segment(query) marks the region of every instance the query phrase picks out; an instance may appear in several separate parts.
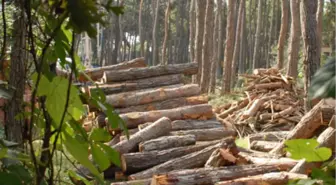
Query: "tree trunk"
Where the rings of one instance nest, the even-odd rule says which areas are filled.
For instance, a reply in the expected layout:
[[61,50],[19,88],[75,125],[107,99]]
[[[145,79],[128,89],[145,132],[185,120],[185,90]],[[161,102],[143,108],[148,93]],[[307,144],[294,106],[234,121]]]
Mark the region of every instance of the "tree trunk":
[[196,141],[196,139],[195,135],[180,135],[175,136],[165,136],[150,140],[143,142],[139,144],[139,150],[140,152],[158,150],[162,150],[171,148],[180,147],[191,145],[195,145]]
[[181,107],[173,109],[144,112],[136,112],[124,114],[119,115],[125,122],[128,128],[135,128],[140,124],[148,122],[152,122],[160,118],[165,116],[171,119],[171,120],[192,119],[210,119],[214,117],[214,114],[213,114],[211,105],[205,104],[200,104],[202,105],[197,105]]
[[190,60],[190,62],[196,62],[194,61],[195,55],[195,41],[194,43],[195,37],[195,32],[196,26],[195,28],[196,18],[196,10],[195,12],[196,6],[196,0],[191,0],[190,4],[189,17],[190,21],[189,22],[189,27],[190,25],[189,32],[190,33],[189,40]]
[[161,110],[170,109],[178,107],[193,105],[201,104],[205,104],[208,102],[208,98],[205,96],[194,96],[190,97],[180,97],[172,99],[169,99],[162,101],[151,103],[146,104],[142,105],[134,106],[129,107],[120,109],[115,109],[116,112],[120,114],[132,112],[140,112],[157,110]]
[[104,78],[104,82],[118,82],[128,80],[133,80],[151,77],[166,75],[184,73],[182,74],[189,75],[196,74],[198,66],[197,63],[186,63],[184,64],[179,64],[163,66],[156,66],[144,68],[137,68],[125,70],[111,71],[105,71],[103,78]]
[[234,43],[234,24],[234,17],[235,5],[236,1],[234,0],[228,0],[228,14],[227,18],[226,35],[226,41],[225,52],[224,50],[225,56],[223,70],[223,78],[221,94],[224,95],[224,93],[226,93],[230,92],[231,76],[231,68],[233,55]]
[[228,139],[224,139],[217,144],[203,149],[203,150],[188,154],[184,156],[170,160],[164,163],[158,165],[151,168],[135,174],[134,174],[128,177],[133,180],[139,179],[143,179],[151,177],[156,174],[159,174],[168,172],[173,170],[184,169],[190,169],[194,168],[201,167],[205,164],[207,160],[215,149],[224,147],[226,145],[231,145],[233,141],[234,142],[233,138],[226,138]]
[[165,14],[164,31],[164,37],[162,49],[162,56],[161,63],[162,65],[166,65],[168,64],[168,60],[166,54],[166,47],[169,33],[168,32],[168,27],[170,14],[171,4],[170,0],[168,0],[167,5],[166,11]]
[[261,60],[260,56],[261,50],[260,45],[262,37],[261,33],[262,21],[262,11],[263,13],[262,6],[262,0],[258,0],[258,13],[257,22],[257,26],[255,34],[254,52],[253,53],[253,69],[259,68],[261,66],[260,64]]
[[215,93],[216,85],[216,72],[217,70],[219,57],[218,52],[218,48],[216,47],[220,46],[218,44],[220,41],[218,39],[220,33],[219,32],[219,27],[221,23],[219,22],[220,18],[219,5],[218,6],[219,0],[216,0],[217,6],[216,15],[215,13],[214,27],[213,42],[212,40],[213,44],[212,48],[214,49],[213,52],[212,60],[211,65],[210,78],[209,93]]
[[278,69],[282,69],[284,64],[284,48],[286,39],[286,35],[288,27],[288,0],[281,0],[282,6],[281,5],[282,9],[281,26],[280,34],[278,42],[278,54],[277,67]]
[[203,39],[202,57],[201,74],[201,80],[200,87],[201,85],[201,90],[203,93],[207,93],[209,89],[210,79],[211,66],[213,62],[212,58],[213,54],[213,30],[214,24],[213,20],[214,18],[213,14],[214,8],[214,0],[207,0],[206,8],[205,23]]
[[193,83],[198,83],[199,85],[201,81],[201,77],[202,67],[201,69],[202,63],[202,44],[204,32],[205,13],[204,2],[204,0],[196,0],[196,24],[195,43],[195,57],[194,59],[196,63],[201,67],[198,68],[198,72],[196,78],[194,77]]
[[142,31],[143,30],[142,28],[143,26],[142,21],[142,17],[143,1],[145,0],[140,0],[139,9],[139,30],[140,46],[140,56],[143,57],[145,56],[144,47],[144,35]]
[[188,146],[173,148],[165,150],[160,151],[156,151],[142,152],[132,153],[122,154],[121,159],[121,168],[128,173],[133,173],[141,171],[152,167],[170,160],[176,158],[195,152],[202,150],[207,147],[212,146],[218,143],[220,141],[212,141],[210,142],[204,142],[199,144]]
[[[266,51],[271,52],[272,52],[272,48],[274,43],[275,33],[275,28],[276,24],[275,26],[276,10],[276,3],[278,3],[274,0],[273,2],[272,0],[272,8],[271,15],[270,28],[269,35],[268,50]],[[269,68],[271,65],[271,55],[268,55],[268,57],[266,63],[266,68]]]
[[[118,59],[119,55],[118,57],[119,49],[121,48],[119,48],[121,40],[120,35],[120,16],[114,15],[116,22],[115,20],[114,29],[115,40],[114,43],[114,48],[112,52],[112,59],[111,57],[112,64],[116,64],[118,63]],[[117,4],[119,5],[119,0],[117,0]]]
[[[318,5],[316,14],[317,26],[317,50],[318,48],[317,54],[320,58],[321,56],[321,48],[323,47],[322,44],[323,44],[322,39],[323,23],[323,12],[324,0],[318,0]],[[319,62],[316,64],[318,69],[320,66],[320,61],[316,61]]]
[[291,0],[290,2],[291,16],[291,26],[290,41],[288,51],[288,62],[287,75],[293,77],[293,78],[297,78],[298,72],[299,49],[300,49],[300,34],[301,36],[300,27],[300,1],[298,0]]
[[238,16],[237,20],[238,20],[236,32],[235,38],[235,42],[233,58],[231,72],[231,83],[232,83],[231,87],[234,87],[235,85],[236,80],[237,76],[236,77],[237,67],[240,65],[237,65],[241,59],[239,61],[240,47],[240,41],[242,36],[243,24],[243,14],[245,7],[245,0],[240,0],[239,8],[238,12]]
[[113,146],[114,149],[121,153],[127,153],[132,151],[137,148],[137,145],[141,142],[152,139],[162,136],[171,130],[171,122],[168,118],[164,117],[162,117],[149,126],[144,129],[139,131],[130,137],[129,140],[124,140]]
[[153,64],[155,67],[155,65],[159,64],[158,41],[157,42],[158,34],[158,24],[159,8],[160,0],[155,0],[156,3],[155,8],[155,15],[153,29],[153,34],[152,39],[153,43],[152,47],[153,49]]
[[318,65],[316,65],[320,63],[320,57],[318,52],[319,50],[317,30],[316,12],[317,10],[317,1],[302,0],[301,3],[301,27],[302,35],[304,43],[304,58],[303,62],[304,66],[304,88],[305,110],[306,112],[310,110],[311,106],[308,99],[308,89],[311,84],[312,77],[318,69]]
[[12,32],[13,40],[12,50],[10,54],[11,61],[9,79],[9,86],[15,88],[14,92],[12,95],[12,99],[7,103],[5,111],[6,111],[5,116],[6,123],[5,124],[6,139],[20,144],[22,147],[24,126],[25,122],[21,117],[17,119],[17,115],[24,112],[23,108],[25,87],[26,71],[25,72],[26,67],[25,64],[27,60],[26,45],[26,20],[24,6],[25,2],[16,0],[15,4],[18,8],[14,13],[13,34]]

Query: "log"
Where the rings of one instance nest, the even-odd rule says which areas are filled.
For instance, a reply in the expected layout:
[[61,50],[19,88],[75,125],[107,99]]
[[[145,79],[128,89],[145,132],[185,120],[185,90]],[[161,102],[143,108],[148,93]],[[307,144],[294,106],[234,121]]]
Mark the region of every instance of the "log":
[[[285,140],[295,139],[299,139],[297,138],[303,139],[312,137],[316,129],[317,129],[324,123],[325,117],[323,112],[325,112],[327,116],[331,114],[331,117],[328,119],[330,120],[333,114],[334,116],[335,112],[335,108],[334,106],[330,106],[323,100],[321,100],[318,104],[311,109],[308,113],[304,115],[300,121],[295,127],[288,135]],[[285,141],[281,142],[279,145],[271,151],[270,152],[272,153],[283,154],[286,152],[283,149],[285,145]]]
[[[248,153],[243,152],[239,152],[239,154],[238,155],[243,157],[248,161],[253,164],[260,165],[276,165],[282,168],[283,169],[289,170],[293,168],[299,161],[289,158],[281,157],[283,158],[272,158],[267,156],[264,157],[254,156]],[[258,155],[257,153],[256,155]]]
[[248,136],[249,138],[250,143],[256,140],[273,141],[280,141],[286,138],[286,137],[289,133],[289,131],[280,131],[278,132],[263,132],[252,134]]
[[132,151],[137,148],[137,145],[141,142],[159,137],[164,135],[171,130],[171,121],[166,117],[161,117],[163,118],[159,119],[151,125],[144,129],[138,132],[131,136],[129,140],[124,140],[113,146],[113,148],[121,153],[126,153]]
[[198,129],[202,129],[219,128],[224,126],[218,121],[216,120],[206,120],[202,121],[198,120],[176,120],[172,122],[172,130],[185,130]]
[[108,146],[113,147],[111,146],[115,145],[120,142],[120,136],[122,135],[118,134],[114,136],[112,140],[106,143],[104,143]]
[[170,148],[186,146],[190,145],[194,145],[196,143],[196,139],[195,135],[184,135],[182,136],[165,136],[143,142],[139,144],[139,150],[140,152],[156,150],[161,150]]
[[156,66],[143,68],[133,69],[124,70],[112,71],[106,71],[103,76],[104,82],[115,82],[128,80],[132,80],[146,78],[150,77],[166,75],[173,74],[179,74],[181,73],[187,75],[192,75],[197,73],[198,71],[198,67],[197,63],[184,63],[186,64],[165,65]]
[[231,114],[236,111],[241,109],[245,107],[249,104],[250,100],[254,99],[256,96],[257,95],[253,95],[249,97],[242,100],[238,102],[236,106],[232,106],[227,110],[226,110],[223,112],[219,114],[219,117],[223,119],[224,119]]
[[334,128],[330,127],[329,127],[323,131],[319,136],[317,139],[317,140],[319,143],[319,147],[325,147],[330,148],[333,152],[335,148],[335,134],[336,130]]
[[106,102],[116,108],[132,106],[137,105],[141,105],[159,101],[161,101],[174,98],[190,96],[199,95],[200,93],[200,89],[198,85],[194,84],[190,84],[181,87],[175,88],[160,88],[153,90],[146,91],[140,92],[129,92],[111,95],[106,96]]
[[[97,68],[88,69],[83,72],[90,77],[93,81],[95,81],[103,77],[104,71],[109,71],[124,70],[132,68],[139,68],[146,67],[145,59],[143,57],[139,58],[136,58],[132,60],[120,63],[115,65],[111,65]],[[84,75],[82,73],[79,77],[79,80],[82,81],[88,81]]]
[[191,105],[204,104],[205,104],[209,101],[208,100],[207,96],[194,96],[190,97],[182,97],[171,99],[166,100],[152,103],[141,105],[133,106],[125,108],[115,109],[116,112],[120,114],[132,112],[142,112],[156,110],[172,109],[173,108]]
[[230,180],[248,176],[260,175],[261,174],[280,171],[285,170],[276,165],[243,165],[241,166],[231,166],[216,168],[204,168],[194,169],[175,171],[160,175],[155,175],[152,179],[151,185],[212,185],[219,181]]
[[288,108],[277,113],[271,114],[273,113],[265,113],[260,115],[260,120],[264,120],[273,119],[271,118],[276,119],[281,117],[285,117],[285,116],[290,114],[294,112],[296,109],[293,107],[292,106],[288,107]]
[[182,135],[195,135],[197,141],[208,141],[221,139],[225,137],[232,136],[236,136],[236,131],[234,130],[228,130],[222,127],[222,128],[203,129],[186,130],[174,131],[170,132],[171,135],[179,136]]
[[[137,91],[145,89],[153,89],[160,87],[170,88],[182,86],[180,85],[183,84],[183,76],[180,74],[174,74],[172,75],[168,75],[149,78],[135,80],[116,83],[99,85],[99,88],[103,91],[105,95],[114,94],[124,92],[133,91]],[[97,91],[97,87],[95,86],[89,86],[89,90],[90,92]]]
[[131,181],[117,182],[109,184],[111,185],[150,185],[151,183],[151,178],[149,178],[147,179],[135,180]]
[[335,128],[335,114],[330,121],[329,123],[329,127]]
[[207,147],[215,145],[219,143],[219,141],[212,141],[208,142],[203,142],[195,145],[180,147],[173,148],[165,150],[157,151],[142,152],[132,153],[122,154],[121,157],[121,167],[124,172],[130,173],[134,173],[150,168],[154,166],[168,161],[172,159],[176,158],[195,152],[202,150]]
[[234,152],[234,150],[226,149],[219,148],[214,151],[213,152],[205,164],[205,167],[218,167],[227,165],[234,164],[236,163],[238,159],[233,155],[237,154],[232,152]]
[[277,75],[279,72],[279,70],[275,68],[271,68],[267,69],[263,68],[258,68],[260,69],[254,69],[253,72],[254,75]]
[[214,115],[212,111],[212,106],[207,104],[199,104],[201,105],[186,106],[173,109],[165,110],[161,110],[145,112],[137,112],[122,114],[120,116],[125,122],[128,128],[136,128],[139,124],[143,123],[156,121],[158,119],[162,117],[167,117],[172,120],[193,119],[204,119],[202,120],[210,119],[214,117]]
[[223,139],[220,143],[216,144],[217,145],[210,146],[200,151],[195,152],[181,157],[170,160],[164,163],[158,165],[151,168],[135,174],[129,176],[130,179],[133,180],[139,179],[143,179],[151,177],[155,174],[163,173],[179,169],[189,169],[194,168],[201,167],[205,164],[209,157],[215,149],[231,145],[234,143],[234,138],[230,137],[230,138]]
[[260,90],[263,89],[271,90],[278,89],[285,87],[286,84],[282,83],[284,82],[272,82],[270,83],[266,83],[258,84],[254,85],[254,89]]
[[266,141],[253,141],[251,144],[251,149],[264,152],[268,152],[270,151],[277,146],[278,142]]
[[245,184],[252,185],[282,185],[286,184],[291,180],[308,179],[308,176],[306,175],[294,173],[284,172],[275,172],[271,173],[268,173],[260,175],[253,176],[236,179],[235,180],[223,181],[217,183],[214,185],[236,185],[241,184],[241,185]]
[[146,122],[146,123],[138,125],[138,129],[141,130],[145,128],[154,122]]
[[243,115],[242,116],[244,119],[255,116],[256,114],[264,103],[264,102],[274,98],[277,98],[277,95],[272,95],[270,96],[259,98],[253,101],[252,105],[247,109],[249,110],[244,111]]

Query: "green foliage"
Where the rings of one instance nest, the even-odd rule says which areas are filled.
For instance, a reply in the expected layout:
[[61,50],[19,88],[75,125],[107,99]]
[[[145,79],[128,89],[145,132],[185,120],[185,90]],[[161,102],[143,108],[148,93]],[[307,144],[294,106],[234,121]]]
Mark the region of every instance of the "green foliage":
[[236,145],[243,148],[249,149],[250,147],[249,138],[247,137],[243,138],[237,138],[235,141]]
[[317,148],[319,144],[317,140],[315,139],[296,139],[292,140],[288,140],[285,142],[286,146],[285,150],[291,154],[291,158],[296,159],[304,159],[308,162],[316,162],[328,160],[331,156],[332,152],[329,148],[323,147]]

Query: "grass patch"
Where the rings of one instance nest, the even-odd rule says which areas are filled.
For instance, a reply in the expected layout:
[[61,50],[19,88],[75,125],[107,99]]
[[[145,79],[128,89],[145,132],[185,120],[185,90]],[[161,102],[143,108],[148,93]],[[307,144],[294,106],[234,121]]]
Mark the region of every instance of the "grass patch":
[[207,97],[209,97],[209,104],[216,107],[217,106],[218,106],[234,102],[238,101],[245,98],[245,94],[241,92],[243,91],[240,89],[235,89],[234,91],[228,94],[220,95],[220,92],[218,91],[217,90],[215,94],[211,94]]

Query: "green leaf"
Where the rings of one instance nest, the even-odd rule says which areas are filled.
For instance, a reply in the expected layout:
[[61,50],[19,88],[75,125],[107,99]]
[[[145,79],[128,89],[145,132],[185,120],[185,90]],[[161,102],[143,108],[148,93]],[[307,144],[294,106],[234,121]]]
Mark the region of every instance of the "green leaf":
[[12,173],[0,172],[0,184],[7,185],[23,185],[23,183],[21,183],[20,179],[15,176],[17,175],[12,174]]
[[317,181],[318,180],[306,179],[303,179],[299,180],[290,180],[288,184],[286,185],[314,185]]
[[119,167],[121,167],[120,153],[115,150],[109,146],[106,145],[102,143],[98,143],[99,146],[104,150],[106,155],[112,163]]
[[0,148],[0,159],[4,158],[7,154],[7,150],[9,149],[6,148]]
[[317,148],[319,144],[316,139],[296,139],[292,140],[287,140],[285,143],[287,147],[284,149],[291,154],[291,158],[299,160],[300,159],[304,159],[308,162],[318,162],[327,160],[331,157],[332,153],[330,149],[325,147]]
[[313,179],[316,179],[323,180],[324,184],[328,184],[332,185],[336,184],[335,177],[334,179],[331,175],[333,174],[328,174],[327,172],[317,168],[313,168],[312,171],[311,175]]
[[64,133],[64,135],[65,139],[64,144],[68,152],[80,163],[88,169],[90,170],[90,172],[101,180],[103,180],[103,179],[99,172],[88,158],[89,154],[88,152],[88,148],[87,144],[78,142],[79,141],[75,139],[66,133]]
[[21,165],[11,165],[6,168],[6,170],[10,171],[10,173],[16,175],[17,177],[15,178],[20,179],[20,181],[25,183],[26,184],[31,184],[32,180],[32,177],[28,170],[23,166]]
[[235,141],[236,145],[243,148],[249,149],[250,147],[249,138],[247,137],[243,138],[237,138]]
[[91,152],[94,160],[98,165],[100,170],[103,171],[107,169],[110,165],[110,160],[109,162],[108,154],[107,156],[103,150],[102,152],[102,150],[99,146],[94,143],[91,146]]
[[91,183],[85,178],[79,175],[73,171],[72,170],[68,170],[68,174],[70,177],[72,181],[76,181],[73,183],[80,184],[77,182],[82,182],[86,185],[91,185]]
[[94,128],[89,137],[89,139],[97,142],[106,142],[111,140],[111,136],[109,132],[108,133],[106,129],[98,128]]

